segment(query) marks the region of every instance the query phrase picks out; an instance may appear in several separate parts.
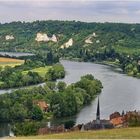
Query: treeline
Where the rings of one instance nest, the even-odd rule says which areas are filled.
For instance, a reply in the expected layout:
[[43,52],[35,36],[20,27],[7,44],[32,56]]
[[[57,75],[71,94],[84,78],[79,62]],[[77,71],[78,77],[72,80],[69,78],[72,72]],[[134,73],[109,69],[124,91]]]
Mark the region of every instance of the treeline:
[[0,88],[0,89],[4,89],[16,87],[20,87],[32,85],[37,84],[43,82],[43,78],[36,72],[29,71],[27,74],[22,74],[22,72],[16,72],[12,71],[12,69],[8,66],[6,66],[4,70],[0,71],[0,78],[1,76],[0,81],[1,81]]
[[[91,103],[92,100],[101,92],[102,86],[101,82],[100,81],[95,79],[92,75],[87,75],[82,77],[80,81],[75,83],[68,86],[63,82],[58,82],[57,84],[54,82],[47,82],[45,86],[36,87],[29,89],[27,89],[17,90],[12,93],[0,95],[0,121],[3,122],[13,122],[17,124],[15,125],[14,126],[14,131],[16,135],[20,134],[21,135],[30,135],[35,133],[33,131],[29,134],[28,131],[32,126],[36,126],[37,122],[40,121],[45,120],[50,113],[53,117],[58,118],[72,116],[76,114],[81,108],[87,104]],[[49,111],[48,113],[42,111],[38,105],[33,102],[37,100],[42,100],[46,101],[47,104],[50,104]],[[25,128],[24,130],[21,128]],[[20,123],[23,122],[25,123]]]
[[31,71],[33,69],[29,68],[32,69],[30,70],[26,73],[24,73],[20,67],[20,71],[17,70],[19,69],[12,68],[8,66],[7,65],[4,69],[0,69],[0,81],[1,81],[0,85],[0,89],[4,89],[16,87],[20,87],[32,85],[38,84],[46,81],[56,81],[57,79],[61,79],[65,77],[65,72],[64,67],[60,64],[59,63],[57,64],[52,65],[52,67],[47,71],[43,73],[45,73],[45,77],[43,77],[36,72]]
[[[54,53],[53,55],[51,51],[49,52],[40,52],[35,55],[31,56],[27,56],[21,57],[19,58],[25,59],[25,63],[14,67],[6,66],[4,68],[0,67],[0,89],[3,89],[17,87],[27,86],[36,84],[41,83],[47,80],[55,80],[60,78],[64,78],[65,74],[65,72],[64,68],[61,64],[57,64],[58,61],[59,63],[59,59]],[[43,72],[47,74],[45,75],[47,76],[43,77],[36,72],[31,71],[36,68],[48,66],[49,66],[52,65],[52,68],[45,72]],[[24,71],[27,71],[27,73],[24,73]]]

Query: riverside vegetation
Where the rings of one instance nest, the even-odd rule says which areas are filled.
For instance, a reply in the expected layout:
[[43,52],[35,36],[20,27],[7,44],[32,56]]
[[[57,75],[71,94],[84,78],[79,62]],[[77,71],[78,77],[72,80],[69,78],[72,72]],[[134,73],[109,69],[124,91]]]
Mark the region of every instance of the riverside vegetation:
[[[51,49],[53,54],[57,54],[59,57],[84,61],[99,62],[106,61],[112,62],[122,68],[124,72],[131,76],[140,78],[140,67],[139,63],[140,57],[139,59],[140,53],[140,24],[134,24],[112,23],[90,23],[71,21],[54,21],[48,20],[50,21],[37,21],[29,23],[30,22],[14,22],[10,23],[0,24],[0,50],[3,51],[13,51],[13,50],[21,52],[37,52],[40,50],[47,51],[45,50]],[[55,41],[48,40],[48,42],[43,40],[39,41],[36,40],[37,33],[47,34],[50,37],[55,35]],[[63,45],[71,38],[71,45],[66,47]],[[7,35],[11,35],[11,39],[6,40]]]
[[[24,57],[25,61],[24,63],[20,65],[16,65],[15,67],[6,66],[4,67],[0,67],[0,87],[1,89],[17,87],[27,86],[36,84],[41,83],[47,80],[55,80],[61,78],[63,78],[65,75],[64,67],[60,64],[58,64],[56,63],[60,60],[56,57],[52,56],[50,56],[50,53],[44,53],[39,52],[39,53],[33,56]],[[14,60],[9,58],[10,59],[6,58],[9,60]],[[53,79],[48,79],[51,78]],[[44,54],[44,56],[42,55]]]
[[[84,105],[88,104],[101,92],[102,86],[101,82],[100,81],[95,79],[92,75],[86,75],[82,77],[81,76],[81,80],[75,83],[68,86],[63,82],[58,82],[57,84],[51,80],[47,81],[44,87],[36,87],[29,89],[16,90],[13,93],[0,95],[0,118],[1,122],[9,122],[13,123],[13,130],[16,136],[17,135],[32,135],[37,134],[37,130],[42,126],[46,124],[47,123],[42,123],[47,121],[51,116],[57,118],[72,116],[76,114]],[[42,111],[38,106],[32,102],[36,100],[44,100],[51,105],[48,113]],[[52,79],[53,79],[52,75],[48,77]]]

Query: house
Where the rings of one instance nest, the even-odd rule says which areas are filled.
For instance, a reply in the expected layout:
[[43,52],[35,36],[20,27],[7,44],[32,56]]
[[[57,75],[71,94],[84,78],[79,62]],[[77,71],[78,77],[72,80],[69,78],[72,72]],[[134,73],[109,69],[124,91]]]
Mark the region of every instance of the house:
[[118,128],[126,126],[124,125],[126,121],[124,118],[125,117],[119,116],[121,117],[117,117],[110,120],[110,121],[113,125],[113,126]]
[[121,115],[119,112],[115,112],[110,115],[110,123],[112,123],[115,128],[126,127],[128,126],[127,116],[128,115],[124,114],[124,110]]
[[43,100],[37,100],[32,102],[37,105],[38,105],[40,109],[44,112],[47,112],[49,108],[49,104],[48,104]]

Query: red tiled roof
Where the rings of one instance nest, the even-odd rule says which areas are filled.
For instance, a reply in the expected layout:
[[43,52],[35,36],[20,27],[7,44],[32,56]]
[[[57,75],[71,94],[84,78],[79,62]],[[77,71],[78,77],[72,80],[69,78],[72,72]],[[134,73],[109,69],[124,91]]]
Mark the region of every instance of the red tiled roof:
[[115,126],[119,125],[124,123],[124,121],[123,117],[117,117],[110,120],[110,122]]

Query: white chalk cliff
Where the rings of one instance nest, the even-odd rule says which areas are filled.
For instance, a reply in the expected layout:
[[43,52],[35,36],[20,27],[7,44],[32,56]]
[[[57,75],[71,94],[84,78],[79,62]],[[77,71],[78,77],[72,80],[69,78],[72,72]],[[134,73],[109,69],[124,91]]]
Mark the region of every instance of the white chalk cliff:
[[14,36],[12,35],[6,35],[5,38],[5,40],[13,40],[14,38]]
[[47,37],[49,36],[45,33],[37,33],[35,40],[39,42],[49,42],[47,41],[57,42],[57,38],[53,33],[53,36],[51,37]]
[[62,47],[59,48],[65,49],[63,48],[68,48],[73,45],[73,39],[71,38],[67,41],[69,42],[67,42],[60,46]]
[[94,31],[93,34],[89,35],[89,36],[85,41],[85,43],[90,44],[94,43],[93,42],[92,39],[93,37],[97,37],[96,33]]
[[57,42],[57,37],[53,34],[52,38],[50,38],[51,41],[56,42]]

